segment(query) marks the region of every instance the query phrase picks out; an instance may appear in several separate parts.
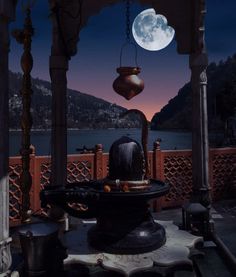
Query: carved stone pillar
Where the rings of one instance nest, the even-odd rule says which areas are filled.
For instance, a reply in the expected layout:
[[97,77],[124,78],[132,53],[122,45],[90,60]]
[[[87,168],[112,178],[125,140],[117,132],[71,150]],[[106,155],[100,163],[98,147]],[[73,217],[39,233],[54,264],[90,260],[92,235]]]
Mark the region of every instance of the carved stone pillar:
[[77,53],[77,45],[81,23],[82,1],[80,0],[63,1],[59,0],[49,0],[52,13],[52,19],[53,35],[50,60],[50,73],[52,85],[52,154],[52,175],[51,184],[54,185],[60,186],[64,185],[67,179],[67,78],[68,62],[71,57]]
[[[66,53],[65,48],[65,43],[63,39],[60,20],[59,9],[59,1],[49,0],[52,12],[52,39],[51,54],[49,62],[49,67],[51,80],[52,100],[52,118],[51,141],[51,175],[50,186],[64,186],[67,180],[67,74],[69,57]],[[52,205],[49,211],[49,216],[54,220],[64,223],[63,229],[67,229],[67,216],[61,208]]]
[[52,140],[51,144],[52,166],[51,185],[59,185],[61,186],[65,184],[67,177],[67,76],[66,76],[68,68],[68,58],[65,53],[62,40],[60,33],[58,29],[58,25],[55,16],[53,19],[53,36],[51,52],[50,61],[50,74],[51,78],[52,98],[52,130],[51,134]]
[[189,61],[191,72],[192,98],[192,144],[193,176],[193,190],[191,202],[198,202],[209,209],[211,203],[210,196],[210,192],[208,168],[208,157],[209,153],[208,138],[208,129],[207,106],[207,78],[206,71],[208,64],[208,59],[206,51],[205,36],[205,23],[204,23],[206,12],[206,5],[205,0],[194,1],[194,24],[193,43]]
[[51,185],[64,185],[66,181],[67,177],[67,83],[66,72],[68,68],[68,61],[66,57],[57,55],[54,55],[53,50],[50,59],[50,73],[52,85],[52,131],[51,135],[52,139],[52,143],[51,147],[52,151],[52,174]]
[[10,0],[6,1],[0,0],[0,276],[7,276],[9,268],[11,264],[10,244],[11,238],[9,238],[9,188],[8,169],[9,147],[9,141],[8,102],[9,89],[8,78],[8,64],[9,42],[9,31],[8,26],[10,21],[14,19],[15,5],[15,1]]
[[207,107],[207,79],[206,70],[208,62],[206,53],[200,54],[194,54],[190,55],[190,65],[192,76],[191,75],[192,93],[192,148],[193,170],[193,187],[192,202],[198,202],[207,207],[210,205],[210,191],[208,176],[208,154],[209,150],[208,143],[208,130]]

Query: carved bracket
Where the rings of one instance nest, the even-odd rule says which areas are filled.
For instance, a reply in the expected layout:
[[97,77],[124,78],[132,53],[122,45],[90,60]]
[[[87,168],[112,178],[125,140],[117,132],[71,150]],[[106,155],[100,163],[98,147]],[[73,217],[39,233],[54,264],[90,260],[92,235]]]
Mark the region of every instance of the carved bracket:
[[56,27],[59,35],[59,39],[63,48],[65,55],[69,58],[77,53],[77,43],[79,39],[79,33],[81,28],[82,20],[82,16],[83,0],[73,0],[71,1],[51,1],[51,9],[52,15],[55,21]]

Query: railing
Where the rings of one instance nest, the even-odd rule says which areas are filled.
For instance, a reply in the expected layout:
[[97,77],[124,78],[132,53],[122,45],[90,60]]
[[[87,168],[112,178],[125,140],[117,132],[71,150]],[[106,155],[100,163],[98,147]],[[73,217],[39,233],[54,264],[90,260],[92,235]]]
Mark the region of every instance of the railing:
[[[178,150],[164,151],[160,150],[159,144],[156,143],[154,149],[148,153],[152,178],[164,180],[172,185],[169,194],[156,201],[152,201],[153,209],[159,209],[180,206],[186,202],[189,198],[192,190],[192,154],[191,150]],[[229,194],[231,189],[236,187],[236,148],[218,148],[209,150],[209,181],[211,188],[212,200],[216,201]],[[108,161],[109,157],[108,153],[103,153],[101,145],[96,145],[94,153],[84,154],[68,155],[67,171],[68,175],[68,182],[72,182],[86,180],[103,178],[107,175],[109,168]],[[39,193],[42,188],[49,184],[51,171],[50,166],[50,156],[36,156],[34,152],[31,156],[30,167],[33,183],[31,191],[31,207],[34,212],[40,211],[40,204]],[[18,155],[17,157],[10,157],[9,162],[10,198],[10,221],[11,225],[20,223],[20,208],[21,198],[20,185],[21,159]]]

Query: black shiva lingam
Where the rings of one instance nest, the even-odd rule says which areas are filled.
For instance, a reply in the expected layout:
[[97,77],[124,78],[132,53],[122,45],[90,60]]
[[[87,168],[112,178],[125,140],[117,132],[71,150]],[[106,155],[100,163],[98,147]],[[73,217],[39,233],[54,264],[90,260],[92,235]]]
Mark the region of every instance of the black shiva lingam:
[[[137,110],[130,110],[124,114],[135,112],[141,115],[143,120],[142,137],[143,152],[139,143],[128,137],[124,136],[114,142],[109,151],[109,174],[106,179],[68,184],[62,188],[47,188],[42,191],[41,195],[42,207],[48,203],[57,205],[61,207],[71,215],[81,218],[97,218],[97,223],[88,231],[88,240],[91,246],[98,250],[109,253],[122,254],[135,254],[148,252],[158,248],[165,244],[166,239],[165,230],[160,224],[155,223],[148,208],[148,200],[159,197],[167,193],[169,189],[168,185],[160,181],[148,178],[149,170],[147,152],[147,143],[148,127],[145,115],[141,112]],[[88,208],[84,211],[73,209],[70,203],[80,203],[85,204]]]

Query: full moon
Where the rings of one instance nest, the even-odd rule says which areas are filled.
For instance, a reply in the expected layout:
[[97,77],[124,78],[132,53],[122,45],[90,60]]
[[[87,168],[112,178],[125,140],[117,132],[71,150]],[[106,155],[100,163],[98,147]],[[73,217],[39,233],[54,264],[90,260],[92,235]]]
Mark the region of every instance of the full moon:
[[134,21],[132,26],[132,30],[133,36],[138,45],[147,50],[151,51],[155,51],[160,50],[166,47],[173,39],[176,31],[172,27],[168,25],[167,19],[162,15],[156,14],[154,9],[150,8],[143,11],[137,15]]

